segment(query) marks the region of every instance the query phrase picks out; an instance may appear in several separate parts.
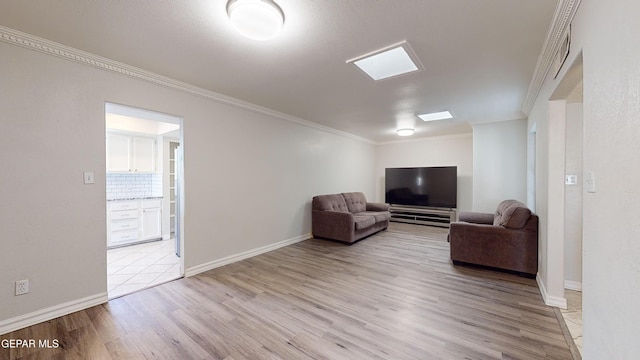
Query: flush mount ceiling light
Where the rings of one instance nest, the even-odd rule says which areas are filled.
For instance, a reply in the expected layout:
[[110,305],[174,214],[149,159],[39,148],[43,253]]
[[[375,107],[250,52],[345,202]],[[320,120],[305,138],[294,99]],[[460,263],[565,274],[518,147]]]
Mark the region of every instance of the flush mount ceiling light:
[[374,80],[380,80],[412,72],[423,69],[421,65],[408,43],[405,41],[347,61],[347,63],[352,63],[363,71]]
[[418,115],[418,117],[422,119],[424,121],[431,121],[449,119],[453,118],[453,115],[448,111],[441,111],[443,112],[430,113]]
[[415,130],[416,129],[409,128],[405,128],[403,129],[399,129],[397,130],[397,134],[400,136],[410,136],[414,134]]
[[234,28],[243,35],[254,40],[269,40],[274,38],[280,31],[284,23],[284,14],[279,6],[273,0],[230,0],[227,4],[227,12],[230,20]]

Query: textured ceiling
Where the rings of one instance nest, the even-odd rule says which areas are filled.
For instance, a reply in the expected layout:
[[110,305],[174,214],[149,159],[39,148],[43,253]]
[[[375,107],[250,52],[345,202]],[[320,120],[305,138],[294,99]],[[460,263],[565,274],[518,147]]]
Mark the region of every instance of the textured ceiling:
[[[556,0],[276,0],[287,18],[282,32],[275,40],[258,42],[243,38],[232,29],[226,16],[226,0],[155,1],[147,0],[88,1],[84,0],[0,0],[0,24],[21,31],[294,116],[379,142],[399,140],[394,130],[399,127],[416,127],[414,138],[470,132],[470,124],[524,118],[521,109],[541,50],[557,4]],[[408,41],[424,66],[424,70],[395,78],[374,82],[346,60],[404,40]],[[451,120],[423,123],[415,114],[449,109],[457,116]]]

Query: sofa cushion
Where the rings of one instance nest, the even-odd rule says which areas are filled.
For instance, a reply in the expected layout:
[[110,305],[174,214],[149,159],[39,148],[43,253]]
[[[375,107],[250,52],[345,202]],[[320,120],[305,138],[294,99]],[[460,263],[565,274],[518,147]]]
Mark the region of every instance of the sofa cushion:
[[375,223],[383,222],[389,220],[390,220],[390,212],[382,211],[365,211],[367,212],[363,212],[359,213],[353,215],[356,215],[373,216],[375,220]]
[[331,195],[322,195],[313,197],[312,204],[312,209],[315,210],[328,211],[349,212],[345,201],[343,196],[339,194],[333,194]]
[[502,226],[506,228],[516,229],[520,229],[524,227],[532,213],[526,206],[526,205],[516,200],[505,200],[499,204],[495,213],[493,225],[496,226]]
[[350,193],[341,193],[344,198],[349,212],[354,213],[354,214],[366,211],[366,199],[365,195],[361,192],[354,192]]
[[362,230],[374,225],[376,222],[374,217],[375,216],[358,214],[359,215],[354,215],[355,229],[356,230]]

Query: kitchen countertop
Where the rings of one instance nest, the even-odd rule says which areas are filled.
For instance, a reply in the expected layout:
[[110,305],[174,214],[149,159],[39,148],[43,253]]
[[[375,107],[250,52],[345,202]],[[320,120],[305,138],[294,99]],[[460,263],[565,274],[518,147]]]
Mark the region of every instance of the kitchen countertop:
[[125,198],[107,199],[107,202],[120,201],[142,200],[153,199],[163,199],[163,197],[161,196],[151,196],[149,197],[139,197]]

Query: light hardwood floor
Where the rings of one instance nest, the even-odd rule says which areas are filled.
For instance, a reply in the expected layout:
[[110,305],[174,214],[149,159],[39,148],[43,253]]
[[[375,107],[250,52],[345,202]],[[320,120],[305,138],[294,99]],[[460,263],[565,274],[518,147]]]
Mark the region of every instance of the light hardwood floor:
[[473,268],[455,267],[450,263],[446,229],[393,223],[389,229],[350,246],[323,240],[312,239],[188,278],[178,280],[116,299],[108,303],[8,334],[2,335],[0,339],[57,339],[62,346],[56,349],[0,349],[0,359],[401,359],[572,359],[553,309],[544,305],[535,281],[508,274]]

